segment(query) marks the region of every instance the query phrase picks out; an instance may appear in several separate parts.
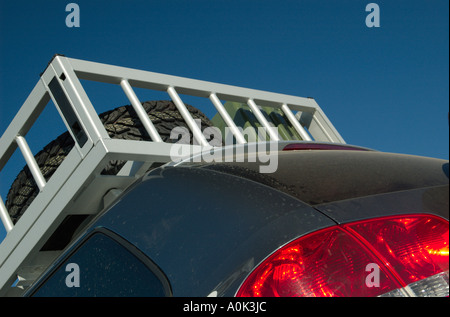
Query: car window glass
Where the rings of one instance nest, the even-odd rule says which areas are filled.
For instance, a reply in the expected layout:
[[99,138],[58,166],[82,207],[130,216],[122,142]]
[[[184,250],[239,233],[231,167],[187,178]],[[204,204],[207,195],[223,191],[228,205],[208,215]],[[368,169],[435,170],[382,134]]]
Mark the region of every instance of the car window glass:
[[74,254],[67,259],[37,291],[32,296],[47,296],[51,297],[58,296],[87,296],[91,297],[98,296],[165,296],[164,288],[159,278],[142,261],[120,244],[104,234],[96,233],[89,238]]

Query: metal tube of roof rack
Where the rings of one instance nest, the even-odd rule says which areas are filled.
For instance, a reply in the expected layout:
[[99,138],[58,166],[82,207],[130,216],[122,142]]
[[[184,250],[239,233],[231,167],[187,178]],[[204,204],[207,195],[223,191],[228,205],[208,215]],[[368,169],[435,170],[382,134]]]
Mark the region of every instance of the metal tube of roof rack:
[[145,129],[150,136],[153,141],[158,142],[163,142],[163,141],[150,119],[138,98],[137,97],[128,81],[125,79],[123,79],[120,84],[132,105],[143,125]]
[[301,125],[287,105],[288,104],[283,104],[281,108],[294,128],[300,135],[304,141],[312,141],[311,137],[309,135]]
[[212,102],[227,125],[228,126],[235,137],[238,144],[243,144],[247,143],[244,137],[222,104],[215,93],[211,93],[209,98]]
[[247,103],[249,106],[252,112],[263,127],[266,128],[266,131],[270,137],[271,142],[272,141],[280,141],[279,136],[275,133],[273,129],[262,113],[259,108],[255,103],[253,99],[249,99]]
[[42,191],[46,184],[45,178],[44,177],[41,172],[39,167],[31,151],[24,137],[20,136],[16,136],[15,140],[19,147],[26,162],[35,181],[40,191]]
[[169,86],[167,90],[168,93],[172,99],[180,113],[193,133],[194,139],[198,141],[200,145],[205,146],[209,146],[208,142],[202,133],[200,127],[198,126],[179,96],[173,86]]
[[5,228],[7,232],[10,232],[13,228],[14,226],[12,221],[1,197],[0,195],[0,217]]

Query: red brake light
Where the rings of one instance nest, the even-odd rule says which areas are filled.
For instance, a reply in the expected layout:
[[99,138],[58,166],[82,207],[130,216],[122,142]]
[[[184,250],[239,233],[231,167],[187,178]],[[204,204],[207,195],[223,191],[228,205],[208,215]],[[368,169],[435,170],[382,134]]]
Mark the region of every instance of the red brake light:
[[297,296],[320,297],[343,296],[378,296],[400,287],[392,278],[388,278],[388,274],[381,270],[380,287],[374,287],[370,288],[366,286],[366,278],[368,274],[365,269],[368,263],[377,263],[381,268],[381,263],[371,254],[354,238],[338,227],[333,227],[310,234],[294,241],[276,252],[262,263],[249,277],[242,286],[237,294],[238,297],[288,297]]
[[386,218],[379,220],[360,222],[346,226],[362,239],[367,240],[366,244],[371,245],[380,258],[392,268],[401,280],[405,286],[409,284],[449,270],[449,225],[447,221],[437,217],[418,215],[420,216]]
[[[335,226],[306,235],[282,247],[260,264],[244,282],[237,293],[238,297],[306,296],[377,296],[389,293],[402,293],[401,289],[411,285],[409,292],[422,292],[423,287],[428,289],[423,293],[448,296],[449,244],[449,230],[448,221],[434,216],[426,215],[413,215],[415,216],[387,217],[362,221],[339,226]],[[366,270],[369,264],[379,268],[378,286],[366,282],[371,272]]]
[[353,146],[338,144],[330,144],[326,143],[322,144],[318,143],[293,143],[286,145],[283,149],[283,151],[304,150],[343,150],[364,151],[370,151],[367,149],[354,146]]

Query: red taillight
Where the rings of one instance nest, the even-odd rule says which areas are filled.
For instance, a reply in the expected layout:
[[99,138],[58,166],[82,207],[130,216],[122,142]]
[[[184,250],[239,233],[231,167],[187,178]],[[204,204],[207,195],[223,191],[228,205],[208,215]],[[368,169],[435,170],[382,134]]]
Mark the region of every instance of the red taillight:
[[366,287],[366,281],[367,275],[366,266],[371,263],[375,263],[381,268],[381,263],[354,238],[338,227],[333,227],[306,236],[291,243],[276,252],[262,263],[249,277],[242,286],[237,295],[239,297],[284,297],[298,296],[319,297],[342,296],[378,296],[400,287],[392,278],[388,278],[388,274],[381,270],[380,287]]
[[441,218],[430,216],[418,215],[420,216],[402,217],[394,217],[361,222],[344,226],[351,230],[375,250],[380,258],[396,273],[404,286],[409,284],[449,270],[449,223]]
[[[237,293],[237,297],[308,296],[379,296],[404,287],[412,283],[429,278],[431,283],[441,291],[442,286],[448,297],[448,284],[444,278],[448,279],[448,221],[429,215],[380,218],[327,228],[307,235],[296,240],[279,249],[256,268],[245,281]],[[447,274],[443,278],[445,285],[441,285],[441,278],[435,276],[443,272]],[[376,274],[376,281],[370,281]],[[371,271],[376,267],[376,272]]]

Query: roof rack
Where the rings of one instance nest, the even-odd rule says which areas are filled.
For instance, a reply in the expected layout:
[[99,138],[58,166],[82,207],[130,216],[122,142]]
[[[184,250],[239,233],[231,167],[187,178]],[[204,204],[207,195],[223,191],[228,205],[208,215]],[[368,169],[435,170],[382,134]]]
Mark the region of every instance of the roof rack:
[[[163,163],[171,161],[170,151],[173,144],[163,142],[156,129],[146,115],[132,87],[167,92],[191,130],[198,145],[185,145],[192,154],[200,153],[208,143],[181,99],[180,94],[189,95],[209,99],[240,145],[247,143],[241,131],[220,100],[234,101],[248,106],[261,125],[267,129],[271,126],[260,107],[276,108],[283,113],[304,141],[316,141],[338,143],[345,143],[314,99],[297,97],[179,77],[74,59],[56,54],[41,75],[40,79],[0,139],[0,172],[18,147],[24,158],[40,191],[19,221],[14,225],[0,196],[0,216],[8,234],[0,246],[0,296],[11,295],[21,295],[34,280],[60,255],[61,251],[43,251],[42,247],[68,215],[96,215],[121,191],[131,184],[154,162]],[[120,85],[153,141],[118,140],[110,138],[82,85],[80,79]],[[75,142],[74,147],[50,179],[46,182],[26,140],[27,133],[51,99]],[[125,171],[115,176],[101,174],[102,169],[109,160],[124,160],[130,163]],[[270,141],[280,141],[278,135],[271,134]]]

